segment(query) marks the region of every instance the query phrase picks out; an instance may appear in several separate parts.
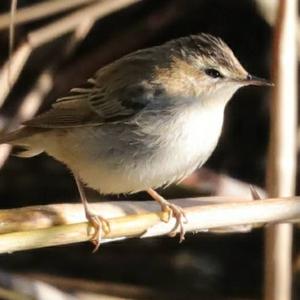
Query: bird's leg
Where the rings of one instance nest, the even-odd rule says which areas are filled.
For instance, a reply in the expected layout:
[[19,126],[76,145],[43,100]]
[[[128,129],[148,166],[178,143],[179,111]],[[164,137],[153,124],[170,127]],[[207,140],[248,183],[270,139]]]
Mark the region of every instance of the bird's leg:
[[176,223],[174,228],[170,233],[171,236],[175,236],[177,231],[177,229],[179,229],[180,235],[180,241],[181,243],[184,239],[185,234],[184,223],[187,223],[187,219],[185,214],[182,208],[181,207],[176,205],[169,202],[156,192],[154,189],[151,188],[147,190],[147,191],[150,196],[161,205],[161,208],[163,212],[167,212],[169,214],[167,222],[169,221],[172,216],[176,219]]
[[76,183],[84,209],[87,220],[89,221],[94,230],[94,232],[90,240],[95,246],[93,252],[97,251],[100,245],[103,232],[107,234],[110,230],[110,226],[108,221],[104,218],[98,215],[94,214],[91,210],[85,194],[84,188],[82,183],[77,175],[73,173]]

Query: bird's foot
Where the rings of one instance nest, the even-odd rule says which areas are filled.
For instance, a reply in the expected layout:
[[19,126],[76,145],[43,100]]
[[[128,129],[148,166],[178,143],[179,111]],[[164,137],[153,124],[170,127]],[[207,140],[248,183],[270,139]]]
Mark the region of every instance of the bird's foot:
[[[96,215],[92,213],[88,213],[87,212],[86,217],[94,231],[90,239],[90,240],[95,246],[93,253],[94,253],[98,250],[102,240],[103,234],[108,234],[110,231],[110,226],[109,221],[102,217],[98,215]],[[91,232],[87,233],[90,234],[90,233]]]
[[153,189],[149,188],[147,191],[150,196],[161,205],[162,211],[168,213],[168,217],[166,218],[162,217],[162,221],[167,222],[173,217],[176,219],[176,223],[173,230],[171,231],[169,235],[171,236],[175,236],[178,230],[180,234],[180,240],[178,241],[182,242],[185,238],[185,234],[184,223],[187,223],[187,219],[186,215],[184,211],[181,207],[176,205],[169,202],[160,195]]
[[181,207],[174,204],[172,204],[166,201],[166,203],[162,204],[161,203],[162,210],[163,212],[167,212],[168,214],[168,219],[163,221],[169,222],[168,221],[173,217],[176,219],[176,223],[173,229],[169,234],[170,236],[174,237],[179,229],[179,231],[180,236],[179,240],[180,244],[185,238],[185,234],[184,223],[185,225],[187,223],[187,219],[186,215],[184,211]]
[[110,231],[110,225],[108,221],[104,218],[98,215],[94,214],[90,208],[90,207],[85,194],[84,187],[76,173],[73,173],[80,196],[80,198],[84,207],[84,210],[86,218],[89,222],[90,227],[89,226],[88,233],[88,237],[90,234],[90,228],[94,228],[93,229],[94,231],[90,239],[90,240],[95,246],[93,253],[97,251],[101,243],[102,238],[103,234],[108,234]]

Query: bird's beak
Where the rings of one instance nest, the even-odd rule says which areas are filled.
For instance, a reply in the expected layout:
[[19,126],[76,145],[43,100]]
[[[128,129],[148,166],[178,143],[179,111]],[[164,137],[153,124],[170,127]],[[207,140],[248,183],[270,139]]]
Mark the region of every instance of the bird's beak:
[[245,79],[242,81],[246,84],[244,85],[248,85],[265,86],[273,86],[275,85],[271,82],[265,79],[261,78],[248,74],[246,79]]

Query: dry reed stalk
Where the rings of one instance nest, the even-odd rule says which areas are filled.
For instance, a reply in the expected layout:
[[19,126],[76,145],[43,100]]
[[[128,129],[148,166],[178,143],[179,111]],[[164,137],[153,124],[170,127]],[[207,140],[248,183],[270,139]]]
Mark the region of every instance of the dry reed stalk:
[[[57,204],[27,207],[14,209],[0,210],[0,234],[9,232],[22,231],[46,228],[56,225],[64,225],[85,222],[86,219],[82,205],[80,203],[76,204]],[[102,215],[106,218],[124,217],[128,214],[143,214],[148,212],[157,210],[157,204],[152,201],[135,202],[127,201],[112,201],[114,202],[93,203],[92,206],[94,211]],[[178,199],[173,201],[179,202],[183,205],[187,205],[188,202],[191,205],[206,205],[223,204],[233,199],[236,202],[243,202],[248,200],[239,198],[227,197],[203,197],[199,198],[187,198],[183,201]]]
[[[78,223],[85,219],[81,204],[69,205],[59,205],[43,206],[0,211],[0,223],[3,231],[14,231],[0,235],[0,253],[4,253],[51,246],[87,241],[89,237],[88,233],[89,226],[87,222]],[[174,203],[183,207],[189,222],[184,226],[187,232],[207,231],[212,229],[251,224],[257,225],[269,222],[274,223],[285,221],[300,221],[300,197],[287,198],[270,199],[258,201],[241,201],[217,204],[203,205],[203,201],[223,201],[227,198],[199,198],[170,200]],[[94,213],[100,213],[110,221],[110,233],[103,237],[103,243],[133,237],[141,237],[141,238],[167,235],[174,227],[176,221],[173,217],[168,224],[160,220],[167,217],[167,213],[157,212],[157,204],[152,201],[134,202],[122,202],[116,202],[93,204]]]
[[[292,196],[295,191],[296,167],[296,161],[297,153],[296,149],[297,133],[297,58],[296,49],[297,8],[297,0],[281,0],[279,3],[275,32],[273,57],[274,63],[272,73],[275,86],[273,90],[273,96],[271,104],[271,136],[268,161],[267,180],[267,188],[269,195],[273,197],[280,196]],[[265,300],[287,300],[291,299],[291,286],[292,282],[291,275],[292,233],[292,224],[279,224],[266,227],[266,248],[265,253],[266,257],[265,268]]]

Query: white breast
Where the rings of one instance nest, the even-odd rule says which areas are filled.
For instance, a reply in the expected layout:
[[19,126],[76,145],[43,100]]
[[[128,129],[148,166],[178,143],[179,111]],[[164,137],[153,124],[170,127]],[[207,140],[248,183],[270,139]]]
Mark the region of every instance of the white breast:
[[203,110],[200,106],[199,109],[187,111],[183,112],[170,130],[164,133],[165,137],[165,147],[161,147],[159,154],[150,161],[150,165],[145,172],[144,177],[145,180],[150,173],[154,179],[151,186],[159,186],[181,180],[182,179],[193,172],[198,167],[202,165],[209,157],[215,148],[221,132],[223,121],[223,109],[211,107],[203,113]]
[[[148,141],[145,141],[143,150],[146,154],[140,159],[135,158],[139,153],[131,153],[126,144],[127,137],[122,136],[116,137],[114,143],[118,150],[118,154],[113,154],[117,151],[101,151],[110,147],[108,137],[101,127],[95,128],[74,128],[61,138],[58,134],[52,136],[51,147],[45,150],[51,155],[62,161],[71,169],[78,174],[87,185],[105,194],[115,194],[133,192],[145,190],[151,187],[155,188],[179,180],[192,172],[206,161],[216,146],[221,131],[223,120],[223,110],[219,107],[213,107],[206,109],[204,115],[202,106],[195,109],[188,109],[166,124],[160,124],[160,118],[156,118],[155,122],[149,121],[147,130],[156,130],[158,136],[156,149],[152,144],[152,151],[147,151]],[[156,127],[151,129],[151,124]]]

